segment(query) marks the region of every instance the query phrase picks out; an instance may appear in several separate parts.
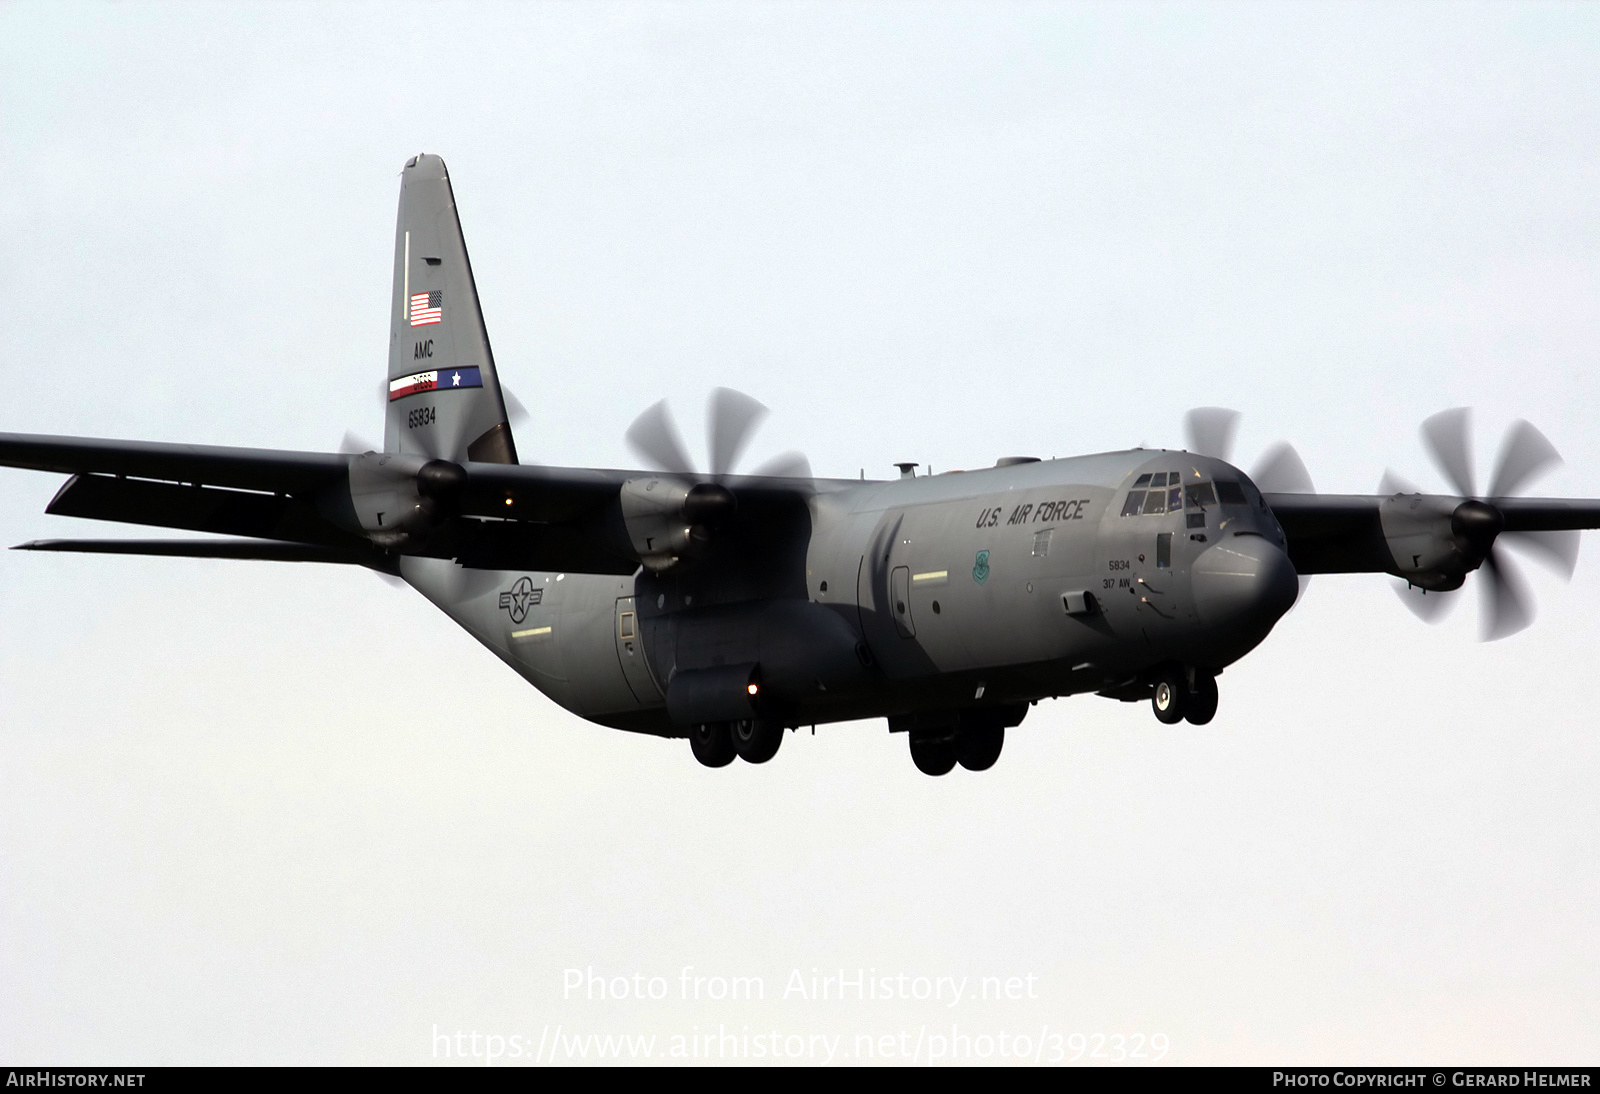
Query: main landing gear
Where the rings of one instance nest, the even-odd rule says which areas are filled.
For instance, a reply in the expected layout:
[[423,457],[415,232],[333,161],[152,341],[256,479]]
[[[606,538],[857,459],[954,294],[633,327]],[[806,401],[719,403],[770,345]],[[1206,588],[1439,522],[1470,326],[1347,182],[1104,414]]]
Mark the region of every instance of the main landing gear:
[[912,731],[909,735],[910,752],[914,764],[923,773],[934,776],[946,775],[958,764],[970,771],[983,771],[993,766],[1003,749],[1005,728],[999,725],[964,727],[956,731]]
[[694,726],[689,735],[692,752],[697,760],[707,767],[718,768],[730,764],[736,757],[755,764],[765,763],[776,754],[782,742],[784,729],[782,723],[766,719],[746,719],[733,722],[704,723]]
[[1173,667],[1160,671],[1154,681],[1151,698],[1153,713],[1162,724],[1174,724],[1185,720],[1195,725],[1206,725],[1215,715],[1218,703],[1218,689],[1214,675],[1201,669],[1184,669],[1180,667]]
[[[939,776],[949,773],[957,764],[970,771],[985,771],[995,764],[1003,748],[1006,728],[1020,723],[1027,707],[1013,707],[974,709],[940,715],[927,714],[906,716],[911,723],[907,732],[912,760],[916,767],[925,774]],[[891,719],[891,729],[896,728],[897,719]]]

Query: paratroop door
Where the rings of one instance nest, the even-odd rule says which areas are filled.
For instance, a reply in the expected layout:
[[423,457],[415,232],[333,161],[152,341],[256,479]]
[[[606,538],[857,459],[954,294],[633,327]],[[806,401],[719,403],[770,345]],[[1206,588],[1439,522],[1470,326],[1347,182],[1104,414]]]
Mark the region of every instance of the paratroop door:
[[617,598],[616,605],[615,633],[617,653],[625,678],[636,699],[642,703],[658,702],[662,696],[650,672],[639,631],[634,596]]

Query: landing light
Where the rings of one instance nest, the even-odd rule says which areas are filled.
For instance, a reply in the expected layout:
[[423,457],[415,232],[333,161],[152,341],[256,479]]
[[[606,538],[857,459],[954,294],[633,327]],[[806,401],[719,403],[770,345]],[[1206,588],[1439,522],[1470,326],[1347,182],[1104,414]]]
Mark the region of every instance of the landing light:
[[758,693],[758,684],[754,683],[747,684],[747,691],[752,697]]

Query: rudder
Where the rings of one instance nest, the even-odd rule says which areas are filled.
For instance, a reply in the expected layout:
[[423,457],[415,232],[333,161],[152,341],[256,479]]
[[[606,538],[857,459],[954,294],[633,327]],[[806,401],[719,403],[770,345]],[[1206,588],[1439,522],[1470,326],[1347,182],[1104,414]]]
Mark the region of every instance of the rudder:
[[424,153],[408,161],[402,173],[396,244],[384,451],[442,459],[515,464],[518,460],[446,168],[442,158]]

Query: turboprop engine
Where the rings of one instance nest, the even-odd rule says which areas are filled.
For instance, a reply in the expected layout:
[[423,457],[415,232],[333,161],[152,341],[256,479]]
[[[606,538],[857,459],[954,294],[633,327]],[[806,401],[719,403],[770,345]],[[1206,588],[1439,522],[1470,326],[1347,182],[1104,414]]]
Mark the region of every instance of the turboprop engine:
[[702,550],[710,543],[710,526],[732,516],[738,507],[733,493],[721,484],[703,482],[692,485],[664,477],[651,477],[625,481],[619,493],[624,522],[632,547],[644,565],[653,572],[661,572],[671,567],[681,558]]
[[369,452],[351,457],[348,476],[349,496],[358,530],[379,547],[394,550],[418,549],[434,536],[455,513],[456,503],[468,477],[463,467],[450,461],[403,454]]
[[1380,517],[1384,538],[1394,562],[1393,572],[1412,585],[1434,592],[1453,591],[1463,585],[1466,575],[1481,566],[1489,556],[1496,538],[1505,528],[1504,516],[1493,505],[1483,501],[1446,496],[1396,493],[1381,504]]

